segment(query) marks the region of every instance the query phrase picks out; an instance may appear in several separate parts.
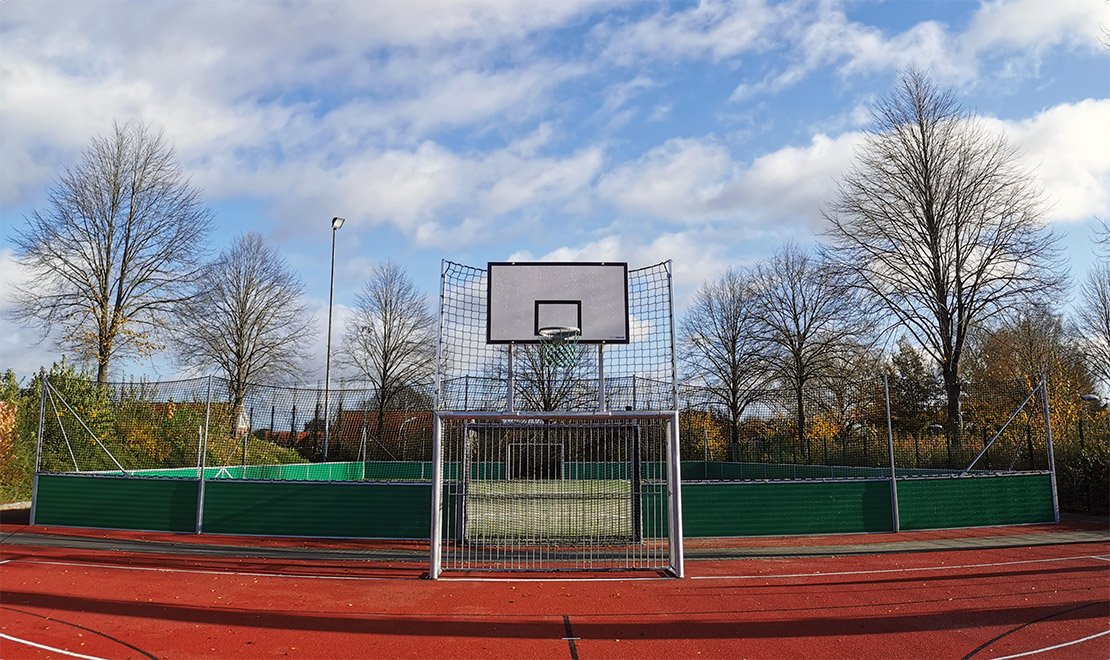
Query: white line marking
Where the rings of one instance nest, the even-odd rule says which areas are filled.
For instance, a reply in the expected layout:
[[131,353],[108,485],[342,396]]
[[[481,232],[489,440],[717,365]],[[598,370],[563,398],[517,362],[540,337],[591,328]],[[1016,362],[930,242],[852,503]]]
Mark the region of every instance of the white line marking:
[[0,560],[0,565],[8,563],[15,560],[8,559],[6,560]]
[[1097,559],[1110,562],[1110,557],[1097,556],[1093,556],[1094,559]]
[[937,566],[856,571],[824,572],[785,574],[751,575],[711,576],[692,576],[688,579],[735,579],[739,580],[748,579],[791,578],[808,577],[817,577],[863,575],[928,571],[938,571],[960,569],[983,568],[1027,564],[1045,563],[1086,559],[1099,559],[1095,556],[1074,556],[1066,557],[1030,560],[960,565],[945,565]]
[[1078,644],[1106,635],[1110,634],[1110,630],[1101,632],[1079,639],[1043,648],[1016,654],[994,658],[991,660],[1008,660],[1037,654]]
[[89,563],[36,560],[8,560],[29,564],[36,564],[125,570],[155,572],[212,575],[229,575],[251,577],[264,577],[310,579],[339,580],[373,580],[377,581],[384,580],[411,579],[373,576],[340,576],[328,575],[271,573],[207,570],[203,569],[180,569],[153,567],[124,566]]
[[1,633],[0,638],[8,639],[14,642],[41,649],[48,651],[62,654],[67,656],[89,660],[108,660],[97,656],[92,656],[68,651],[61,649],[33,642]]

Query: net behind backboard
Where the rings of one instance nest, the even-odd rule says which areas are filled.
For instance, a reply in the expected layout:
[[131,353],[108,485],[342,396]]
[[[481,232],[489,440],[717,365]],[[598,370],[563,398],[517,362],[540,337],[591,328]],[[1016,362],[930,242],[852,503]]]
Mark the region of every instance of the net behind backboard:
[[[514,411],[592,411],[598,408],[598,376],[601,370],[596,345],[578,344],[578,358],[570,368],[551,364],[539,344],[487,344],[489,304],[489,274],[486,270],[444,260],[442,273],[439,354],[437,374],[437,409],[448,411],[504,411],[508,409],[508,350],[514,350]],[[675,409],[674,390],[675,374],[672,295],[670,261],[627,272],[628,342],[604,345],[603,361],[606,409],[613,410],[659,411]],[[571,313],[553,308],[552,313]]]

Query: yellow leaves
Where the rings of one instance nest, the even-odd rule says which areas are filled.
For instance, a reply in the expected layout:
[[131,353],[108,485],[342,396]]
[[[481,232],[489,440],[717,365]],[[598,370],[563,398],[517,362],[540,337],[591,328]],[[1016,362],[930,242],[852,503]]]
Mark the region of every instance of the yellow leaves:
[[128,436],[127,443],[130,448],[140,452],[157,461],[161,461],[168,457],[171,450],[170,444],[161,439],[149,425],[144,424],[134,427]]
[[843,429],[842,425],[834,419],[824,414],[817,416],[809,425],[808,434],[814,441],[823,442],[830,441],[836,439]]

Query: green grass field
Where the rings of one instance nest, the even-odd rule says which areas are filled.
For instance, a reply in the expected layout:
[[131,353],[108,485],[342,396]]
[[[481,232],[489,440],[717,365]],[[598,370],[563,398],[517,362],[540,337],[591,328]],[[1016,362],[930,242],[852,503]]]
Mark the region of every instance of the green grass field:
[[468,483],[464,505],[466,538],[473,542],[497,542],[502,540],[517,543],[561,541],[570,543],[605,540],[627,540],[633,538],[633,496],[630,480],[481,480]]

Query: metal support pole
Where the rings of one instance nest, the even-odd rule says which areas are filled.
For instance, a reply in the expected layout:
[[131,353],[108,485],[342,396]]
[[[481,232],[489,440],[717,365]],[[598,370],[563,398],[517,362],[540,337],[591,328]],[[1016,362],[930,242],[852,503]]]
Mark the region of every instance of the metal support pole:
[[433,424],[432,472],[432,483],[429,578],[434,580],[438,578],[441,572],[442,560],[442,518],[443,510],[442,503],[443,481],[442,436],[442,418],[436,413]]
[[208,377],[206,401],[205,417],[199,462],[200,466],[199,475],[196,519],[195,530],[198,535],[203,532],[203,512],[205,488],[205,479],[206,457],[209,429],[210,411],[212,395],[212,375]]
[[333,231],[332,236],[331,263],[329,289],[328,325],[326,352],[326,369],[324,399],[324,437],[322,457],[322,462],[327,462],[328,458],[330,415],[329,411],[330,377],[330,367],[334,289],[335,257],[336,235],[338,228],[342,226],[344,219],[335,216],[331,222]]
[[674,299],[673,286],[672,263],[670,259],[666,263],[668,295],[668,312],[669,318],[671,365],[672,371],[671,376],[673,408],[677,409],[679,401],[678,396],[677,361],[675,327]]
[[1052,501],[1054,516],[1054,522],[1059,523],[1060,519],[1059,505],[1057,487],[1056,470],[1054,458],[1050,411],[1049,410],[1049,400],[1047,392],[1047,384],[1045,376],[1042,374],[1040,384],[1046,429],[1046,434],[1048,457],[1050,472],[1050,477]]
[[896,467],[893,443],[892,422],[888,378],[885,374],[884,376],[884,392],[886,411],[886,416],[888,435],[888,443],[890,466],[891,471],[890,476],[892,519],[893,532],[900,532],[899,505],[898,499]]
[[36,454],[32,488],[32,503],[29,521],[31,525],[35,524],[37,504],[38,479],[41,468],[42,454],[46,407],[46,389],[48,382],[45,369],[40,369],[40,406],[36,442]]
[[514,376],[514,344],[508,344],[507,384],[508,389],[507,398],[507,412],[515,412],[514,399],[514,391],[515,387]]
[[40,407],[37,431],[35,471],[36,474],[41,471],[41,464],[45,422],[47,388],[49,384],[44,368],[40,372]]
[[683,539],[681,485],[681,467],[679,425],[679,415],[676,410],[669,420],[667,434],[667,466],[669,506],[670,511],[668,549],[669,547],[669,563],[676,577],[684,578],[684,562]]
[[[437,326],[436,349],[436,361],[434,373],[433,410],[440,410],[442,405],[442,376],[441,371],[443,356],[442,352],[443,342],[444,306],[446,274],[446,266],[447,262],[444,258],[441,262],[441,272],[439,304],[439,317]],[[465,396],[464,398],[464,410],[465,408]]]
[[598,411],[603,413],[606,409],[605,375],[604,360],[604,345],[598,344],[598,383],[597,387],[598,405]]

